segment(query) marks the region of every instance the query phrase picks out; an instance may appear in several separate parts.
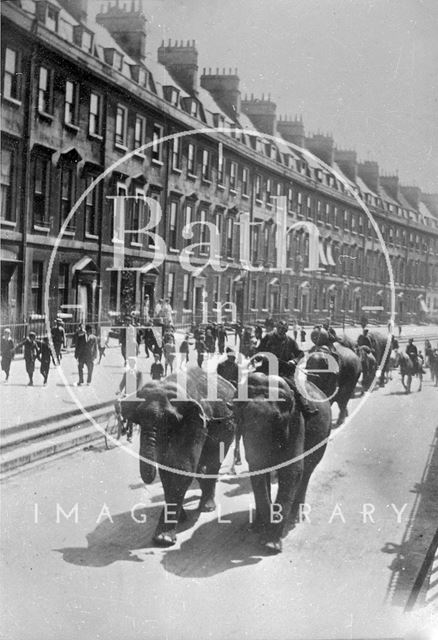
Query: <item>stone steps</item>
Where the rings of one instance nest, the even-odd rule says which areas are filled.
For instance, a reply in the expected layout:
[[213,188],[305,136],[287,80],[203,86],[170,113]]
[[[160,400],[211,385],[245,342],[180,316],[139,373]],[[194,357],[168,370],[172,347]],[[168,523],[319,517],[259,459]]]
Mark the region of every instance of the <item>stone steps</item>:
[[[95,427],[88,417],[78,410],[46,419],[9,427],[3,430],[0,449],[0,474],[5,474],[38,460],[42,461],[51,456],[103,438],[103,434]],[[113,412],[113,402],[109,401],[86,408],[88,413],[96,422],[104,427],[108,417]]]

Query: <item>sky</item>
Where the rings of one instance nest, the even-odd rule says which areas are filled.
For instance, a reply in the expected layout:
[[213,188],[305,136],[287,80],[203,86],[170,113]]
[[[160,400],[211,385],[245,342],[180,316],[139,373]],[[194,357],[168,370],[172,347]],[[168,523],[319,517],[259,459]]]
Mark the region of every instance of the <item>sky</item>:
[[394,175],[397,171],[402,184],[419,186],[425,192],[438,192],[438,0],[142,0],[144,10],[149,20],[147,46],[148,56],[155,59],[161,40],[196,40],[201,74],[203,67],[238,68],[242,96],[253,93],[257,97],[268,93],[277,105],[277,115],[302,114],[307,135],[315,132],[332,133],[337,148],[357,150],[359,160],[377,160],[381,174]]

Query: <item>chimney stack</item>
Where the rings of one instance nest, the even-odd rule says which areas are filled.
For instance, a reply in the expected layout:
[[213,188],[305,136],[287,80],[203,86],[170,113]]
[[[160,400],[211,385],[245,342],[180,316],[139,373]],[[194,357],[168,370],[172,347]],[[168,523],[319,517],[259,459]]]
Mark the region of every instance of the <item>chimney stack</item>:
[[371,190],[378,194],[379,190],[380,184],[379,168],[378,163],[374,161],[367,161],[358,164],[358,172],[359,176],[366,184]]
[[301,118],[299,120],[296,116],[293,120],[287,117],[281,118],[277,122],[277,130],[280,136],[281,136],[287,141],[300,147],[304,147],[305,139],[305,132],[303,122]]
[[87,10],[88,0],[59,0],[59,2],[65,10],[79,22],[85,23],[87,19]]
[[334,153],[334,159],[338,166],[348,179],[355,183],[357,179],[358,171],[357,155],[355,151],[351,150],[340,150],[336,149]]
[[261,99],[254,98],[252,94],[250,99],[241,101],[242,112],[248,115],[254,125],[254,127],[260,131],[269,135],[276,135],[276,104],[271,101],[270,94],[266,99],[263,93]]
[[219,73],[217,68],[215,74],[211,74],[211,68],[208,73],[204,72],[200,79],[201,87],[208,91],[223,111],[233,120],[240,115],[241,105],[241,96],[239,87],[240,81],[236,68],[233,73],[230,68],[228,73]]
[[413,208],[417,210],[419,209],[419,206],[422,199],[422,196],[420,188],[413,186],[401,186],[400,188],[402,194]]
[[305,141],[305,145],[308,150],[328,165],[332,167],[334,159],[334,141],[331,136],[318,133],[310,137],[306,137]]
[[395,200],[399,200],[399,179],[397,175],[391,176],[380,176],[380,184]]
[[428,209],[437,217],[438,217],[438,193],[431,193],[427,194],[423,193],[422,195],[421,193],[421,201],[424,202]]
[[183,41],[178,44],[177,40],[173,45],[170,39],[167,45],[163,43],[158,49],[158,62],[164,65],[174,80],[188,93],[192,95],[197,93],[198,83],[198,54],[194,40],[188,41],[185,45]]
[[128,3],[123,4],[123,8],[118,2],[115,6],[107,5],[106,11],[102,11],[96,15],[96,22],[105,28],[127,54],[137,61],[144,61],[146,56],[146,28],[147,20],[144,14],[142,13],[140,3],[137,11],[136,4],[133,0],[128,11]]

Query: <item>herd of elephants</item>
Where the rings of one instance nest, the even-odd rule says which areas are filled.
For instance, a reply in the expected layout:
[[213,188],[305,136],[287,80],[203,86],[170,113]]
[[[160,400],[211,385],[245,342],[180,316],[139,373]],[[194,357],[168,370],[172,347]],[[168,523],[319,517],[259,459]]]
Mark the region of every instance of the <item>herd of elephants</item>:
[[[370,330],[368,334],[372,347],[353,344],[345,335],[333,342],[325,329],[319,329],[315,345],[306,357],[305,392],[315,410],[305,417],[299,409],[295,388],[285,378],[271,374],[262,367],[248,366],[244,378],[246,389],[243,401],[234,385],[217,375],[215,400],[209,400],[207,372],[197,367],[188,367],[185,376],[185,390],[181,390],[178,374],[172,374],[162,380],[149,382],[136,393],[135,402],[122,402],[123,416],[140,426],[140,475],[146,485],[154,482],[158,466],[165,502],[153,538],[154,545],[166,547],[176,544],[177,526],[188,518],[183,506],[185,496],[194,478],[198,479],[201,490],[199,511],[215,510],[215,488],[222,461],[236,437],[242,437],[255,503],[255,516],[252,527],[264,548],[274,553],[281,551],[283,539],[300,518],[300,504],[304,503],[307,487],[312,473],[323,457],[332,426],[332,404],[336,402],[339,407],[338,425],[342,424],[348,414],[347,406],[359,383],[362,394],[372,388],[374,382],[384,385],[391,367],[400,367],[404,388],[409,393],[413,376],[422,374],[422,366],[416,368],[410,357],[400,349],[394,339],[375,330]],[[271,497],[271,482],[274,471],[279,485],[274,502]],[[438,353],[430,372],[437,383]],[[330,364],[330,358],[338,363],[334,371]],[[273,387],[276,391],[275,400],[271,394]]]

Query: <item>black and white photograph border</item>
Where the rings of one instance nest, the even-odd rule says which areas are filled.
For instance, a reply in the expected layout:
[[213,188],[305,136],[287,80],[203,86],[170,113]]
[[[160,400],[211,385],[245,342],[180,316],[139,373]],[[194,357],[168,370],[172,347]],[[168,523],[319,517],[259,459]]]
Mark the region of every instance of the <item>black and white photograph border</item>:
[[431,0],[277,0],[245,0],[237,5],[226,0],[5,0],[2,4],[1,341],[2,638],[24,640],[119,638],[390,639],[438,639],[438,193],[437,44],[438,8]]

